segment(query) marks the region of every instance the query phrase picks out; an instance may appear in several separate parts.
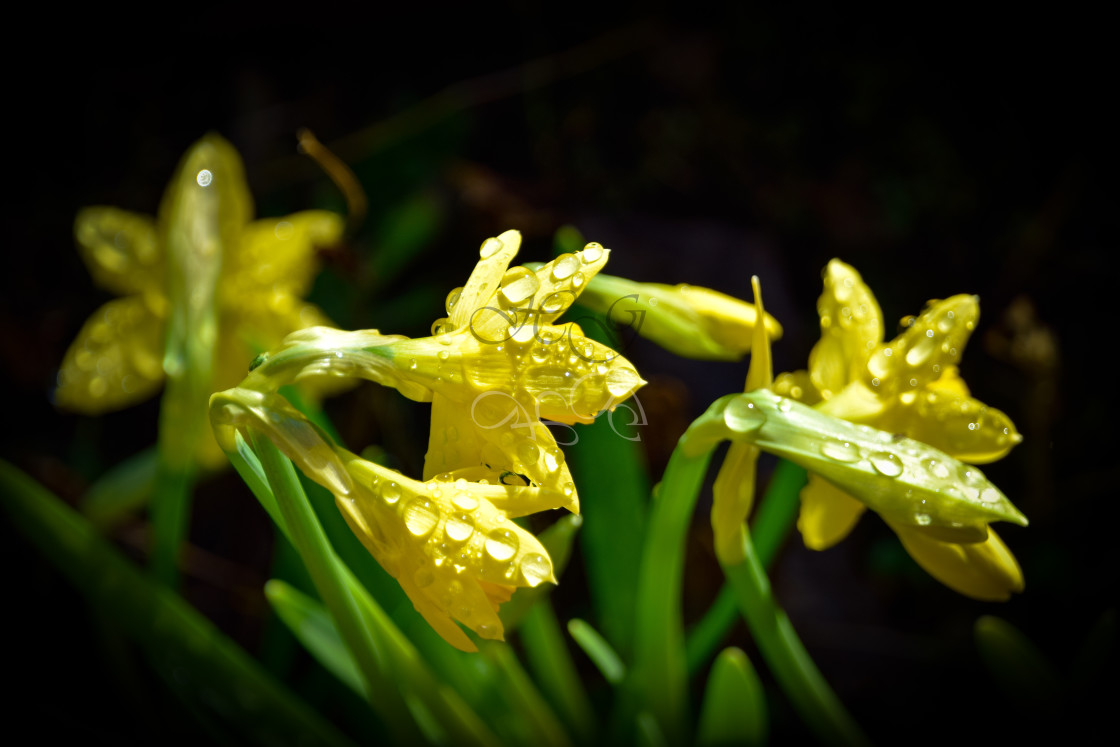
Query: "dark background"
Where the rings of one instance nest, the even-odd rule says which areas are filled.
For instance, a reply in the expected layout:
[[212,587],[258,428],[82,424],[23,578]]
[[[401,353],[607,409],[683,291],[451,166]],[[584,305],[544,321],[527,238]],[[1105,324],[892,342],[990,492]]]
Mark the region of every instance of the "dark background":
[[[936,298],[964,292],[980,294],[983,315],[961,365],[975,396],[1011,415],[1026,441],[986,472],[1032,520],[1029,529],[1000,529],[1027,575],[1027,591],[1003,606],[970,601],[941,587],[912,564],[888,529],[872,514],[835,550],[811,554],[792,536],[773,573],[778,596],[825,674],[877,743],[1096,731],[1115,655],[1081,689],[1071,684],[1084,639],[1115,607],[1114,526],[1118,465],[1109,423],[1107,300],[1115,295],[1112,267],[1113,132],[1105,101],[1115,97],[1102,21],[1066,4],[1044,16],[979,14],[969,6],[854,13],[806,6],[680,12],[656,5],[581,8],[524,2],[484,10],[397,6],[356,11],[308,6],[297,14],[204,11],[176,21],[83,19],[7,63],[5,227],[8,235],[0,310],[0,375],[9,398],[1,454],[73,503],[104,470],[155,441],[157,401],[94,420],[55,411],[48,400],[58,364],[85,319],[110,296],[93,287],[72,242],[72,218],[82,205],[107,204],[152,215],[180,156],[206,131],[217,130],[240,150],[260,216],[316,206],[344,209],[342,198],[316,165],[295,153],[295,131],[306,126],[356,170],[370,201],[369,217],[357,234],[325,257],[313,297],[343,326],[424,335],[448,290],[467,276],[480,240],[511,227],[523,231],[525,261],[548,259],[555,229],[569,224],[614,250],[608,271],[642,280],[699,284],[745,297],[755,273],[787,335],[775,346],[776,370],[802,369],[818,332],[815,306],[823,265],[837,256],[863,272],[890,324]],[[73,713],[83,735],[138,740],[118,689],[103,674],[105,658],[80,599],[14,531],[0,527],[10,604],[25,598],[34,612],[4,613],[10,646],[45,649],[50,667],[15,656],[9,672],[25,693],[12,707],[46,723],[57,709]],[[257,644],[267,608],[260,594],[270,554],[268,525],[235,480],[223,477],[199,489],[191,540],[205,555],[188,579],[187,597],[246,647]],[[741,388],[746,364],[699,364],[674,359],[640,340],[627,353],[652,384],[643,394],[655,417],[643,438],[655,480],[679,432],[716,397]],[[1004,616],[1036,643],[1059,676],[1045,708],[1000,691],[976,655],[971,625],[981,613]],[[365,387],[331,405],[346,435],[361,444],[378,438],[416,473],[427,439],[409,423],[412,411],[388,406],[379,423],[364,422],[360,409],[385,400]],[[408,208],[424,217],[423,249],[392,274],[376,250]],[[688,584],[695,617],[715,590],[702,520],[697,523]],[[777,737],[802,734],[775,692]],[[114,538],[139,558],[143,522]]]

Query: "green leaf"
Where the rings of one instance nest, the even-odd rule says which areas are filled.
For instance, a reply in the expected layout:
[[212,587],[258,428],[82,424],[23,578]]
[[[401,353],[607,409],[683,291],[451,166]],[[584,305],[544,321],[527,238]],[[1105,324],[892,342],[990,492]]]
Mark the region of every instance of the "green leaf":
[[265,584],[265,594],[276,613],[300,642],[324,667],[362,698],[369,698],[368,692],[357,666],[342,640],[333,621],[321,603],[303,594],[283,581],[273,579]]
[[768,716],[762,684],[748,658],[742,650],[733,647],[725,649],[717,658],[710,673],[704,697],[697,739],[697,745],[761,745],[766,743],[768,728]]
[[150,447],[127,459],[108,471],[91,486],[81,504],[80,509],[90,522],[104,532],[144,507],[148,502],[154,488],[158,459],[156,447]]
[[374,251],[370,262],[373,276],[374,291],[388,287],[406,266],[423,255],[425,249],[429,247],[443,225],[444,207],[437,194],[422,190],[405,201],[390,208],[377,227],[373,241]]
[[596,728],[594,712],[549,599],[543,597],[530,609],[520,629],[524,652],[529,665],[547,698],[553,703],[578,743],[585,744],[593,742]]
[[348,739],[264,671],[261,666],[177,595],[155,583],[104,540],[89,522],[16,468],[0,460],[0,503],[13,522],[101,613],[109,617],[144,650],[153,666],[179,685],[183,694],[196,709],[229,725],[243,741],[258,744],[350,744]]
[[608,682],[613,685],[618,685],[625,679],[626,669],[622,660],[602,635],[589,624],[581,619],[573,618],[568,624],[569,633],[597,667]]
[[1055,715],[1059,702],[1059,681],[1052,667],[1039,650],[1022,632],[1002,618],[990,615],[979,617],[974,626],[974,639],[982,660],[996,684],[1003,691],[1010,703],[1035,716]]

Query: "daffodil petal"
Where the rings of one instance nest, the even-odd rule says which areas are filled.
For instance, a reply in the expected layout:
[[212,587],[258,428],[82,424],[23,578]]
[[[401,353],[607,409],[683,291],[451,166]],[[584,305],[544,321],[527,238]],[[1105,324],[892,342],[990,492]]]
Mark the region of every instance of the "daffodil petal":
[[798,371],[782,373],[777,376],[771,389],[777,394],[784,397],[790,398],[811,406],[821,402],[820,396],[807,370],[798,370]]
[[711,516],[715,549],[721,563],[734,565],[742,561],[742,544],[740,539],[746,520],[754,501],[759,449],[748,444],[733,442],[729,447],[713,486],[713,501]]
[[519,231],[511,230],[484,241],[480,249],[480,258],[467,282],[454,300],[448,299],[450,310],[449,320],[455,330],[470,329],[482,339],[489,341],[502,338],[495,335],[501,331],[502,318],[501,311],[493,300],[508,266],[519,250],[521,239]]
[[903,393],[922,388],[939,378],[943,370],[959,362],[965,346],[979,317],[978,297],[972,295],[963,294],[942,300],[931,301],[921,315],[901,334],[888,344],[878,346],[867,361],[864,379],[873,383],[883,395]]
[[962,397],[966,397],[970,395],[969,388],[959,374],[959,368],[953,365],[943,367],[938,378],[932,381],[927,385],[926,389],[946,394],[953,394]]
[[164,261],[158,244],[155,224],[152,218],[111,207],[93,207],[80,210],[75,221],[74,231],[81,255],[96,285],[118,295],[145,293],[164,294],[163,281]]
[[594,241],[586,245],[582,251],[562,255],[535,270],[534,275],[538,285],[535,298],[540,313],[538,325],[551,325],[573,302],[587,287],[605,265],[609,258],[610,251]]
[[503,392],[482,392],[468,407],[458,404],[437,393],[433,399],[432,427],[425,467],[425,477],[434,477],[442,473],[474,480],[485,479],[490,483],[510,489],[505,495],[487,496],[493,503],[512,517],[560,507],[579,513],[578,497],[564,455],[551,432],[519,402]]
[[873,348],[883,340],[882,314],[874,295],[855,269],[837,259],[832,259],[824,271],[824,290],[818,301],[821,332],[821,339],[809,354],[809,370],[811,378],[822,397],[826,399],[841,390],[861,374]]
[[824,550],[830,548],[849,534],[864,511],[865,506],[847,493],[811,472],[807,483],[800,493],[801,503],[797,526],[807,547],[814,550]]
[[[767,325],[754,325],[752,332],[752,354],[745,385],[745,389],[749,391],[757,389],[768,388],[773,384],[773,370],[770,340]],[[756,306],[759,312],[765,314],[761,292],[761,285],[758,276],[752,276],[751,282]]]
[[1007,601],[1012,592],[1021,592],[1025,585],[1021,570],[1013,554],[994,531],[989,530],[987,542],[971,544],[956,544],[939,541],[910,527],[905,527],[889,522],[911,557],[937,580],[958,592],[976,599],[988,601]]
[[60,407],[89,415],[96,415],[126,407],[148,398],[158,390],[165,378],[162,363],[164,331],[164,321],[152,314],[140,295],[110,301],[97,310],[85,324],[64,358],[59,375],[59,385],[55,392],[55,401]]
[[228,252],[223,270],[221,288],[223,305],[236,307],[260,302],[261,291],[301,297],[310,289],[318,265],[316,248],[329,246],[338,241],[343,232],[344,222],[340,216],[328,211],[310,210],[279,218],[259,219],[245,226],[235,250]]
[[960,460],[975,464],[990,463],[1003,457],[1022,439],[1011,420],[1006,414],[971,397],[957,395],[948,391],[927,389],[925,391],[902,395],[894,406],[885,411],[877,425],[884,429],[924,442]]

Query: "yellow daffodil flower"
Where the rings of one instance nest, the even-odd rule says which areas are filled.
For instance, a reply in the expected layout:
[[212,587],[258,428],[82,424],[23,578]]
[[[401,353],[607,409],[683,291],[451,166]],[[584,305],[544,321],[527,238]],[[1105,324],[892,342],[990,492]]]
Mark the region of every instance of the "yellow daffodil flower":
[[[154,394],[166,380],[182,392],[170,410],[197,408],[204,423],[205,399],[214,390],[236,385],[244,376],[248,362],[261,350],[274,346],[293,330],[330,323],[317,307],[300,301],[310,286],[316,267],[314,248],[336,242],[344,229],[342,218],[326,211],[305,211],[281,218],[252,220],[253,206],[239,156],[229,143],[212,133],[194,145],[183,159],[164,196],[156,219],[111,207],[86,208],[76,217],[75,234],[82,256],[96,284],[123,297],[107,302],[87,321],[63,360],[54,401],[61,407],[91,416],[130,406]],[[211,438],[202,433],[197,442],[174,450],[211,467],[225,460]],[[185,418],[167,418],[176,422],[169,426],[183,431]]]
[[[351,332],[315,327],[290,334],[279,349],[257,357],[241,386],[211,397],[211,420],[220,445],[231,454],[238,449],[237,432],[251,427],[268,435],[305,473],[332,491],[348,523],[386,570],[396,577],[422,616],[451,644],[466,651],[474,648],[455,620],[486,638],[502,638],[503,630],[495,610],[516,588],[554,580],[549,557],[539,542],[508,519],[559,506],[578,513],[578,497],[562,452],[546,424],[586,423],[630,396],[644,382],[630,363],[613,350],[584,336],[576,324],[553,324],[607,260],[609,251],[594,243],[535,269],[508,266],[520,247],[520,233],[511,230],[482,243],[480,259],[465,286],[453,290],[446,301],[448,317],[436,321],[430,338],[411,339],[370,330]],[[422,483],[358,458],[336,446],[277,393],[286,384],[339,376],[363,378],[394,387],[411,400],[432,402],[432,428]]]
[[[822,412],[928,444],[956,459],[981,464],[1001,458],[1021,439],[1007,416],[971,397],[956,368],[980,312],[976,296],[962,295],[931,302],[919,317],[906,320],[906,329],[894,340],[884,343],[882,314],[872,293],[855,270],[834,258],[825,270],[823,292],[818,304],[823,336],[810,353],[809,370],[779,376],[773,391],[813,405]],[[931,575],[957,591],[979,599],[1003,600],[1023,588],[1022,574],[1011,552],[986,523],[960,526],[911,524],[883,515],[911,555]],[[798,525],[807,546],[820,550],[830,547],[848,534],[866,507],[841,488],[812,473],[804,491]],[[961,488],[967,492],[982,475],[975,469],[960,476]]]
[[[602,274],[590,281],[580,303],[618,322],[633,326],[638,334],[683,357],[706,360],[739,360],[750,351],[760,309],[753,305],[711,289],[683,284],[672,286],[656,283],[644,283]],[[782,328],[775,318],[763,312],[767,334],[772,339],[781,339]]]
[[534,536],[509,520],[532,502],[519,499],[531,487],[487,484],[441,478],[420,482],[359,457],[335,445],[279,395],[238,388],[214,395],[211,401],[211,418],[218,440],[226,450],[237,451],[237,437],[248,440],[248,427],[264,433],[309,476],[335,494],[336,504],[353,531],[386,571],[396,579],[422,616],[443,638],[460,650],[473,651],[477,648],[454,621],[461,623],[485,639],[503,640],[504,630],[496,611],[518,587],[533,587],[555,580],[549,554]]
[[480,259],[465,286],[451,291],[446,302],[448,316],[433,323],[433,337],[414,339],[384,336],[375,330],[352,332],[311,329],[289,337],[282,350],[269,356],[242,386],[273,391],[283,383],[324,375],[354,375],[395,387],[412,400],[432,402],[432,425],[424,472],[425,480],[441,475],[500,484],[526,484],[534,488],[534,511],[562,506],[578,513],[578,496],[563,454],[545,423],[570,424],[592,422],[597,415],[618,405],[645,383],[629,361],[612,349],[585,336],[577,324],[553,325],[608,259],[609,250],[591,242],[581,252],[564,255],[536,269],[509,266],[520,245],[520,233],[510,230],[481,244]]

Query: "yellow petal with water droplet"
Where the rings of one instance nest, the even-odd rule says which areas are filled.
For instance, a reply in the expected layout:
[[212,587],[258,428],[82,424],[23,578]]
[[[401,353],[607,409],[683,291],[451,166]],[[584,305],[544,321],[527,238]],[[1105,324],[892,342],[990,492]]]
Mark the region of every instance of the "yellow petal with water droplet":
[[152,315],[139,295],[108,301],[92,315],[68,350],[61,367],[54,401],[61,407],[88,415],[97,415],[132,405],[149,397],[161,386],[165,376],[161,364],[163,352],[163,320]]
[[1022,440],[1013,423],[1006,414],[971,397],[957,395],[950,390],[928,388],[909,397],[901,397],[874,423],[881,429],[901,434],[928,444],[960,460],[976,464],[989,463],[1000,459]]
[[865,509],[864,505],[843,491],[817,475],[810,473],[808,482],[801,492],[801,506],[797,525],[806,546],[814,550],[824,550],[830,548],[849,534]]
[[809,373],[819,392],[826,397],[841,390],[860,375],[873,348],[883,341],[882,315],[875,296],[855,269],[837,259],[832,259],[824,271],[824,290],[818,301],[821,332],[821,339],[809,354]]
[[163,286],[164,260],[158,244],[156,227],[152,218],[111,207],[92,207],[80,210],[75,221],[74,231],[81,255],[96,285],[115,294],[124,295],[145,292],[165,293]]
[[550,325],[569,308],[576,298],[590,286],[609,258],[610,250],[592,241],[580,252],[563,255],[534,270],[539,286],[536,297],[536,306],[541,311],[538,323],[542,325]]
[[1022,572],[1014,556],[997,534],[989,529],[987,542],[971,544],[956,544],[939,541],[915,529],[891,523],[907,551],[915,561],[940,582],[960,593],[973,598],[986,601],[1007,601],[1012,592],[1021,592],[1025,586]]
[[[486,239],[480,250],[480,258],[463,288],[449,317],[457,330],[474,329],[476,334],[486,340],[501,339],[503,312],[494,297],[501,280],[520,247],[521,237],[519,231],[509,230],[497,237]],[[505,316],[505,327],[510,323]]]

